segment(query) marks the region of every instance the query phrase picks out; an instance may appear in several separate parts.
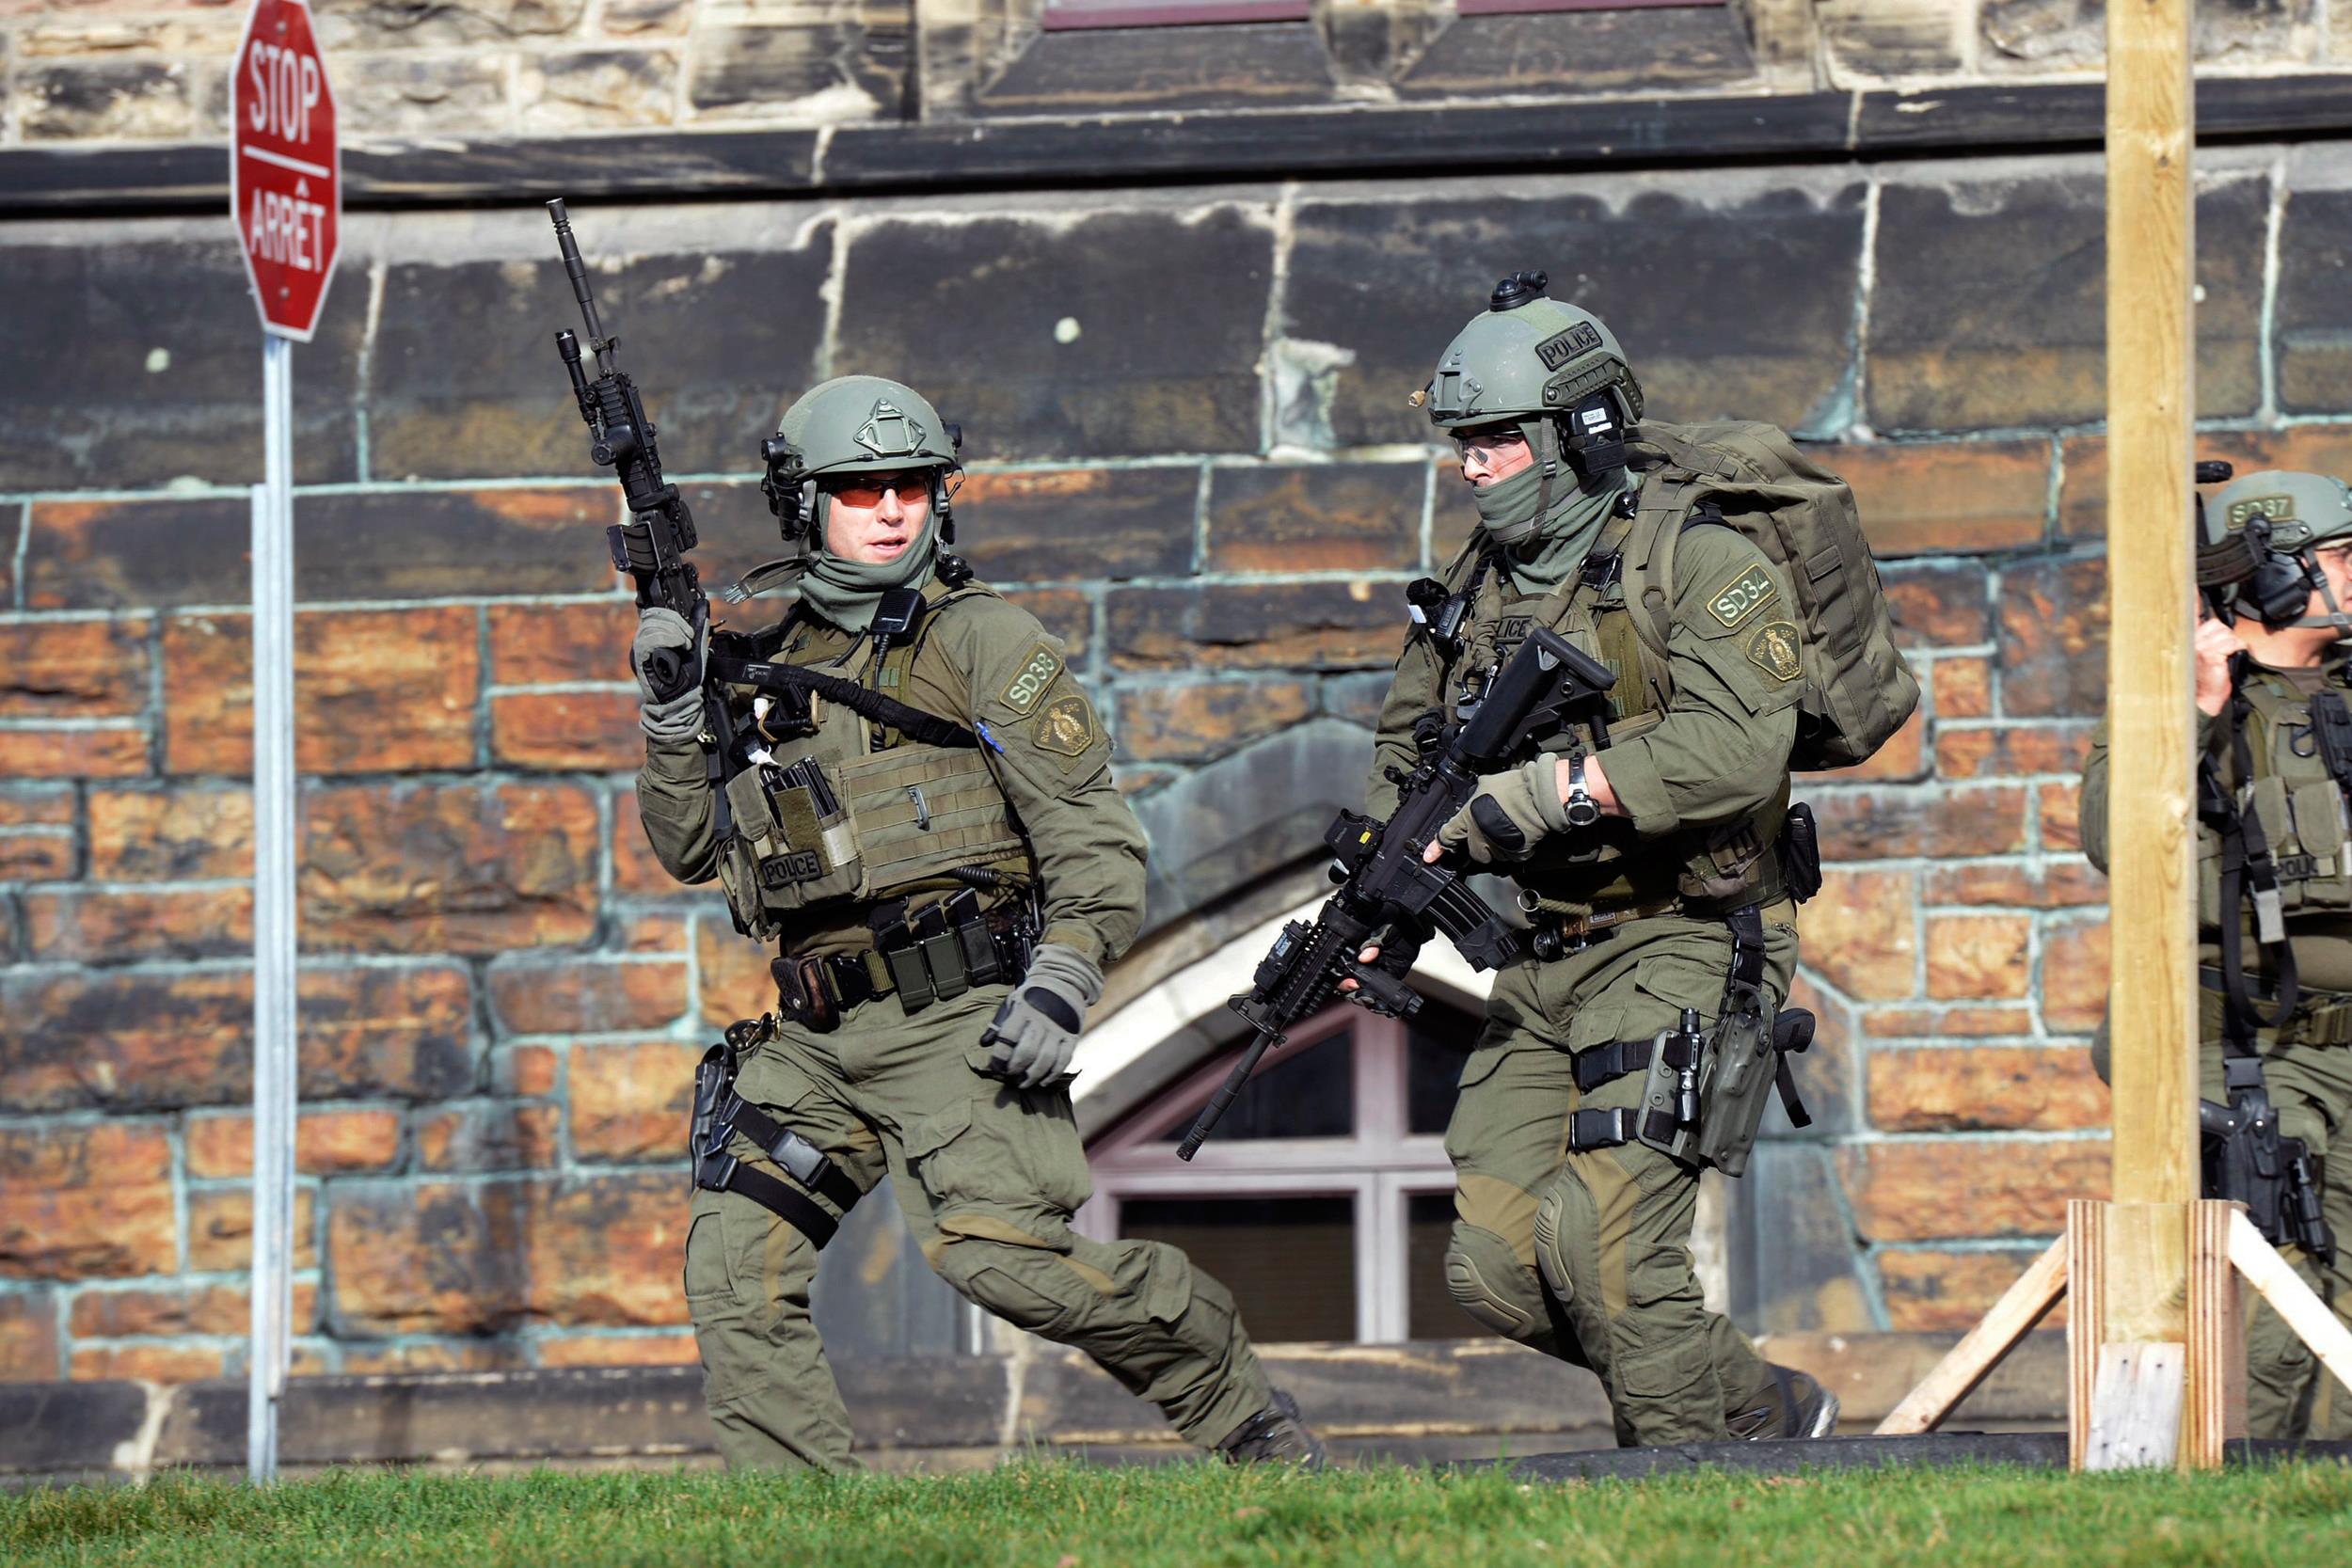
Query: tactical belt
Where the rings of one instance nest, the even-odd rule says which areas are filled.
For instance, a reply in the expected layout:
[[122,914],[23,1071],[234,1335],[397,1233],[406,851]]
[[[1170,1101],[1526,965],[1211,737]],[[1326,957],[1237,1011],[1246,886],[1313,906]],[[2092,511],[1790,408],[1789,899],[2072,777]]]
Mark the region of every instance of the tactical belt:
[[1037,932],[1023,905],[1012,901],[983,911],[975,890],[966,888],[910,916],[885,922],[876,931],[876,944],[858,953],[809,958],[781,956],[771,964],[784,1017],[818,1034],[834,1031],[847,1012],[877,997],[896,993],[905,1013],[912,1016],[936,1001],[950,1001],[977,986],[1015,981],[1025,973]]
[[1591,911],[1536,925],[1530,939],[1530,949],[1538,959],[1550,960],[1580,951],[1613,934],[1614,928],[1640,919],[1682,911],[1687,905],[1678,895],[1656,901]]
[[[2337,992],[2315,992],[2298,990],[2294,1008],[2269,1027],[2278,1044],[2352,1045],[2352,995]],[[2226,1025],[2226,982],[2221,971],[2207,967],[2198,971],[2203,993],[2201,997],[2201,1024],[2205,1031],[2217,1033]],[[2272,1003],[2275,998],[2249,988],[2249,998],[2257,1003]]]
[[[729,1030],[729,1041],[710,1048],[697,1072],[695,1117],[691,1136],[694,1183],[702,1189],[735,1192],[762,1205],[802,1231],[820,1251],[836,1233],[838,1221],[806,1195],[820,1195],[846,1214],[863,1195],[853,1180],[802,1134],[779,1123],[733,1089],[739,1038],[748,1042],[759,1024],[740,1022]],[[738,1132],[746,1136],[798,1183],[797,1187],[746,1164],[725,1147]]]

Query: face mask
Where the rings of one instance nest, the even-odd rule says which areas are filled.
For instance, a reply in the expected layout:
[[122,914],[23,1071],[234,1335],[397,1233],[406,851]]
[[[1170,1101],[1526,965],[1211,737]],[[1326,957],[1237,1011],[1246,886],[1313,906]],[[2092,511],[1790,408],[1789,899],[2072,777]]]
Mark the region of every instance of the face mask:
[[1536,510],[1542,486],[1541,463],[1532,463],[1527,467],[1501,481],[1473,487],[1472,497],[1483,529],[1495,543],[1508,546],[1519,543],[1534,531],[1539,520]]

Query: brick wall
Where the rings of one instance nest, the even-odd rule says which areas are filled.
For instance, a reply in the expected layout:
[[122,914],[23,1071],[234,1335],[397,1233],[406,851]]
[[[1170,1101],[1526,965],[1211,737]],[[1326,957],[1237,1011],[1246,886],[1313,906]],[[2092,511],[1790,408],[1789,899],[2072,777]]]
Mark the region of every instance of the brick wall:
[[[1617,327],[1663,416],[1756,415],[1799,429],[1853,481],[1927,693],[1920,720],[1866,770],[1808,785],[1834,868],[1804,924],[1823,1041],[1804,1071],[1820,1124],[1774,1143],[1744,1187],[1752,1323],[1767,1328],[1938,1328],[1968,1321],[2106,1172],[2105,1101],[2080,1050],[2104,991],[2103,887],[2076,854],[2074,780],[2102,689],[2101,198],[2095,159],[1988,161],[926,198],[581,208],[580,231],[704,528],[713,581],[774,552],[753,447],[799,387],[852,367],[911,378],[970,432],[969,553],[1066,638],[1118,735],[1121,783],[1144,800],[1321,715],[1366,722],[1398,637],[1401,585],[1446,555],[1470,515],[1405,395],[1496,274],[1538,264]],[[630,614],[597,537],[618,497],[590,474],[549,335],[572,311],[536,211],[354,215],[323,329],[296,356],[303,988],[298,1366],[338,1371],[680,1359],[691,1354],[674,1279],[684,1212],[674,1149],[691,1059],[711,1025],[760,1006],[761,965],[709,896],[675,889],[646,854],[628,793],[637,739],[623,653]],[[260,462],[253,319],[225,223],[118,217],[21,221],[0,230],[0,334],[12,364],[0,390],[0,1376],[189,1378],[236,1370],[245,1321],[249,1090],[245,492]],[[2343,269],[2352,240],[2352,162],[2334,150],[2239,147],[2205,159],[2200,403],[2217,455],[2352,469]]]

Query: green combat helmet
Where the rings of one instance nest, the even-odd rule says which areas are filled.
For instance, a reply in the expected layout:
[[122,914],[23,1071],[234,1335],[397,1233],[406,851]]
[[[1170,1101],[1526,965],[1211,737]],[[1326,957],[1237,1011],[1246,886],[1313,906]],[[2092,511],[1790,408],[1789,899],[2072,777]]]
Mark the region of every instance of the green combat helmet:
[[[2352,545],[2352,489],[2329,475],[2265,469],[2234,479],[2204,504],[2206,549],[2201,551],[2201,569],[2216,562],[2237,566],[2228,572],[2231,603],[2254,614],[2272,630],[2291,626],[2329,627],[2352,638],[2352,617],[2341,608],[2312,553],[2315,548]],[[2318,589],[2329,612],[2320,617],[2304,614],[2312,589]],[[2233,543],[2243,546],[2235,555],[2222,547]]]
[[940,515],[942,542],[952,542],[947,477],[960,470],[961,430],[942,420],[929,401],[901,383],[880,377],[853,374],[826,381],[803,393],[786,411],[776,436],[761,443],[766,473],[762,487],[788,542],[823,526],[822,486],[812,497],[810,487],[831,476],[922,468],[933,470],[932,503]]
[[1614,335],[1596,315],[1546,295],[1547,274],[1521,272],[1501,280],[1491,293],[1487,309],[1470,321],[1441,354],[1431,381],[1411,398],[1439,429],[1455,436],[1476,427],[1510,423],[1526,439],[1542,468],[1542,486],[1533,516],[1542,517],[1549,510],[1553,477],[1564,459],[1588,494],[1615,483],[1625,465],[1625,436],[1643,415],[1644,396]]

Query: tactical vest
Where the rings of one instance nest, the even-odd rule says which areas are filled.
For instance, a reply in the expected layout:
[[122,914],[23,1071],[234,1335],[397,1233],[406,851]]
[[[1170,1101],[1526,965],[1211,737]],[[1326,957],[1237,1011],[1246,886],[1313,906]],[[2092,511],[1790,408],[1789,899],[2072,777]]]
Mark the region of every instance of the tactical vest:
[[[2313,739],[2309,698],[2286,676],[2253,665],[2239,688],[2247,703],[2246,736],[2252,776],[2240,779],[2224,725],[2214,763],[2223,783],[2260,824],[2275,868],[2280,912],[2352,911],[2352,816],[2348,816],[2344,790],[2329,773]],[[2210,823],[2199,828],[2200,923],[2207,928],[2217,927],[2226,914],[2221,909],[2222,836]]]
[[[815,733],[771,739],[748,693],[737,695],[750,747],[764,752],[725,786],[733,831],[722,845],[717,874],[733,913],[748,933],[764,941],[782,932],[787,916],[833,905],[843,909],[968,885],[950,874],[960,869],[1010,873],[1035,884],[1036,863],[1001,790],[976,748],[923,743],[822,697],[812,699]],[[934,580],[925,591],[925,611],[908,642],[887,648],[873,673],[872,689],[897,697],[939,625],[959,604],[993,592],[977,583],[951,590]],[[762,639],[780,647],[796,622],[789,616]]]
[[[1640,533],[1650,533],[1671,549],[1687,519],[1661,531],[1653,508],[1660,503],[1652,475],[1637,490],[1635,515],[1610,518],[1580,572],[1549,594],[1526,595],[1505,588],[1500,568],[1479,573],[1475,539],[1450,563],[1443,579],[1449,592],[1460,592],[1474,574],[1481,577],[1461,657],[1439,671],[1444,718],[1453,722],[1470,682],[1506,660],[1536,626],[1552,630],[1614,673],[1607,725],[1611,744],[1638,737],[1662,721],[1673,693],[1662,640],[1644,635],[1645,614],[1629,604],[1625,549]],[[1624,818],[1607,817],[1587,832],[1549,840],[1512,872],[1534,912],[1575,914],[1675,902],[1726,909],[1772,900],[1782,892],[1773,847],[1787,813],[1788,785],[1777,798],[1742,821],[1659,842],[1642,839]],[[1540,741],[1546,752],[1566,752],[1585,744],[1581,730]],[[1647,612],[1664,616],[1671,606]]]

